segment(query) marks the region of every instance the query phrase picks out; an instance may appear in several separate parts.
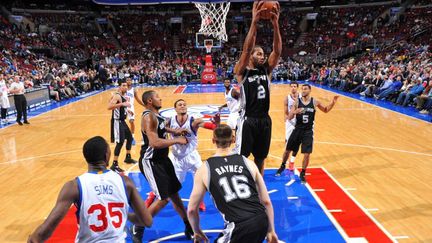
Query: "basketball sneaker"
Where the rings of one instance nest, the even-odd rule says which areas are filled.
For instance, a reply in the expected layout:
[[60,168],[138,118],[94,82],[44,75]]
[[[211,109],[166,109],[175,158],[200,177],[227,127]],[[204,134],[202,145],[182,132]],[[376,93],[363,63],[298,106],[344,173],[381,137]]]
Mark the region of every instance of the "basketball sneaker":
[[184,233],[187,239],[190,240],[191,240],[194,235],[194,233],[190,224],[189,221],[185,220],[184,222],[185,224],[185,228]]
[[132,242],[135,243],[142,243],[142,240],[144,232],[145,227],[133,225],[129,228],[129,232],[132,237]]
[[113,163],[110,168],[112,171],[119,173],[123,173],[125,171],[121,168],[120,168],[117,162],[113,162]]
[[136,160],[132,159],[130,154],[127,154],[125,159],[124,162],[128,164],[135,164],[138,162]]
[[280,167],[277,171],[275,175],[276,176],[281,176],[281,175],[284,171],[286,167],[285,163],[282,163]]
[[206,207],[203,201],[199,204],[199,211],[204,212],[206,211]]
[[156,197],[154,193],[152,192],[150,192],[146,200],[145,201],[145,205],[148,209],[152,203],[153,203]]
[[305,184],[306,182],[306,177],[305,172],[303,169],[300,174],[300,179],[302,184]]

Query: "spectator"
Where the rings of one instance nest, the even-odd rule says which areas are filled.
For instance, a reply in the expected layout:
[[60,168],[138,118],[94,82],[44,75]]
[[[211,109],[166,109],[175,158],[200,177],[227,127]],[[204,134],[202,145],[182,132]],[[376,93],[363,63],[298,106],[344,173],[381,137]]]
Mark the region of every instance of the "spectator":
[[389,87],[381,92],[379,95],[375,95],[375,99],[380,100],[385,99],[398,90],[402,87],[402,83],[401,78],[403,78],[399,75],[400,76],[397,76],[395,81],[393,81]]
[[421,94],[424,89],[423,85],[421,84],[422,80],[419,76],[414,82],[414,86],[410,87],[412,88],[407,90],[406,91],[401,93],[398,98],[396,102],[396,104],[404,106],[406,106],[417,96]]
[[429,84],[421,95],[416,98],[416,107],[419,111],[420,109],[420,113],[425,114],[429,113],[432,107],[432,82],[430,79]]

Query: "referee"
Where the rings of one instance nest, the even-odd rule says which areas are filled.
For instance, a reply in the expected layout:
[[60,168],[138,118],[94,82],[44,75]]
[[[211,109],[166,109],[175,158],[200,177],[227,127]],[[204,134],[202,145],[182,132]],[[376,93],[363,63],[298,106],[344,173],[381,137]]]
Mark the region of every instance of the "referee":
[[21,123],[21,118],[23,118],[24,122],[24,124],[30,124],[27,119],[27,102],[26,98],[24,94],[25,93],[25,89],[23,84],[20,80],[19,76],[15,76],[14,78],[14,82],[12,83],[10,87],[10,91],[14,96],[14,101],[17,113],[17,122],[19,125],[23,125],[22,121]]

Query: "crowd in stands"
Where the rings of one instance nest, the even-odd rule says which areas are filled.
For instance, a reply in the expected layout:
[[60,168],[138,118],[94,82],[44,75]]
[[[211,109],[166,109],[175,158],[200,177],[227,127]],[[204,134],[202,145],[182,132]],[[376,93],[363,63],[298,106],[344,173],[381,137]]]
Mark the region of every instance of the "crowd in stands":
[[346,47],[354,44],[359,41],[369,40],[373,38],[372,34],[373,30],[373,23],[386,8],[386,6],[381,6],[377,7],[346,8],[330,9],[321,9],[318,14],[315,26],[312,26],[307,36],[300,44],[301,49],[309,53],[328,53],[336,50],[340,47]]
[[[149,85],[169,85],[182,84],[198,80],[203,69],[203,51],[195,48],[195,35],[200,18],[184,16],[183,33],[167,23],[173,15],[148,14],[144,19],[140,14],[109,13],[103,16],[113,24],[100,24],[101,32],[94,21],[95,17],[81,14],[33,14],[25,15],[35,24],[33,32],[29,26],[16,26],[0,15],[0,79],[10,82],[18,75],[28,89],[48,85],[52,99],[57,101],[70,98],[95,89],[104,89],[106,85],[115,83],[120,79],[131,78],[133,82]],[[429,34],[409,42],[401,42],[391,48],[345,62],[331,62],[324,66],[308,65],[291,60],[289,54],[285,53],[279,65],[274,71],[273,78],[277,80],[307,80],[329,86],[333,88],[381,100],[389,100],[398,105],[405,106],[413,105],[423,113],[430,113],[432,104],[431,78],[432,72],[430,42]],[[409,9],[401,20],[395,22],[387,28],[382,27],[378,32],[373,32],[372,23],[384,11],[384,7],[377,7],[367,11],[358,8],[322,9],[319,16],[319,20],[300,47],[309,49],[318,48],[323,52],[328,52],[338,46],[350,45],[359,39],[377,37],[398,39],[431,22],[430,7]],[[213,63],[218,77],[234,78],[233,69],[241,48],[236,41],[247,33],[247,25],[231,23],[228,29],[231,41],[213,53]],[[281,16],[280,22],[284,42],[284,50],[292,50],[300,33],[299,26],[306,12],[298,11]],[[71,54],[78,59],[89,59],[93,61],[91,65],[84,66],[68,65],[33,51],[36,47],[47,47]],[[272,30],[263,22],[256,42],[265,48],[266,54],[271,50]],[[173,36],[179,36],[179,51],[173,48]]]
[[330,87],[342,91],[359,94],[363,96],[375,98],[377,100],[387,100],[401,106],[414,106],[421,114],[429,114],[432,110],[432,54],[429,45],[416,45],[405,43],[400,43],[390,52],[382,52],[378,55],[374,54],[362,58],[358,60],[353,59],[347,63],[334,63],[327,66],[325,65],[319,68],[312,68],[309,81]]

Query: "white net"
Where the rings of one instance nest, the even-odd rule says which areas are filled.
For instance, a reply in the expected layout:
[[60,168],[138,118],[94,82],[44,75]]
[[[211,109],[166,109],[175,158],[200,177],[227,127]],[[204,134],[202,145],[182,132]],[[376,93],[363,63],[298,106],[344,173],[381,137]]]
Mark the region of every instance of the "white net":
[[225,42],[228,40],[226,32],[226,26],[225,28],[226,21],[226,17],[230,7],[230,2],[222,2],[218,3],[195,3],[195,5],[199,10],[202,20],[200,29],[199,33],[207,35],[212,36]]

